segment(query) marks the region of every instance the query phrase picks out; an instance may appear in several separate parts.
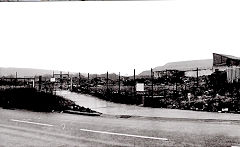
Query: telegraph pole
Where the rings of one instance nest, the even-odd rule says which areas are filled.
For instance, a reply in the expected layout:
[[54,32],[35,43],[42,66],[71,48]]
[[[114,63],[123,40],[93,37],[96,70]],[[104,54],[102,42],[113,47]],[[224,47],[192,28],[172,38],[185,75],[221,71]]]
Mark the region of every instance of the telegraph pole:
[[79,71],[79,78],[78,83],[80,87],[80,82],[81,76]]
[[135,81],[135,68],[134,70],[134,83]]
[[153,85],[153,71],[151,67],[151,76],[152,86],[151,84],[152,88],[152,99],[153,97],[153,90],[154,92]]
[[107,88],[107,92],[108,90],[108,71],[107,74],[107,79],[106,83],[107,85],[106,84]]
[[177,92],[177,82],[178,78],[177,71],[175,71],[176,77],[175,81],[176,87],[176,94]]
[[89,79],[90,81],[89,72],[88,74],[88,80],[87,85],[87,89],[89,92],[89,86],[90,82]]
[[16,74],[15,86],[17,86],[17,71]]
[[167,84],[168,86],[168,70],[166,68],[166,74]]
[[118,81],[119,87],[119,91],[118,89],[119,95],[121,93],[120,89],[121,90],[120,88],[120,83],[121,85],[120,80],[120,71],[119,73],[119,83]]
[[197,70],[197,89],[199,85],[199,81],[198,72],[198,67]]
[[62,71],[60,71],[60,78],[61,90],[62,90],[63,81],[62,80]]
[[69,79],[70,81],[70,85],[71,83],[71,79],[69,78],[71,78],[69,74],[69,71],[67,75],[68,76],[67,81],[67,86],[69,83]]
[[73,81],[71,76],[70,78],[70,91],[72,91],[73,87]]
[[136,83],[135,78],[135,68],[134,70],[134,98],[136,95],[136,88],[135,87]]

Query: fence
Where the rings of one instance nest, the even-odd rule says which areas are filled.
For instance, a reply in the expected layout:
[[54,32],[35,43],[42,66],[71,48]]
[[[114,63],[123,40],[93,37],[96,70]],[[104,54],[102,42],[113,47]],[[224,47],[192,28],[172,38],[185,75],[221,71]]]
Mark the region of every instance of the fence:
[[[69,89],[75,92],[79,92],[93,95],[106,100],[122,103],[137,104],[142,104],[151,106],[156,107],[160,107],[164,105],[164,107],[169,107],[169,105],[179,107],[182,102],[189,102],[188,93],[190,93],[193,95],[192,99],[200,99],[197,97],[205,95],[213,97],[222,88],[217,79],[212,79],[212,81],[216,81],[214,88],[214,83],[210,83],[209,76],[198,76],[198,69],[195,71],[198,77],[190,77],[182,76],[179,74],[175,74],[176,70],[170,77],[169,73],[167,77],[161,77],[157,78],[152,75],[143,77],[139,76],[135,76],[135,69],[133,77],[126,77],[118,75],[109,75],[108,72],[104,75],[99,76],[97,75],[91,76],[89,73],[87,77],[85,77],[80,74],[74,76],[69,74],[65,74],[65,78],[62,73],[58,74],[53,73],[53,77],[44,77],[40,76],[31,78],[0,78],[0,85],[2,88],[23,87],[33,87],[40,91],[49,92],[53,93],[59,89]],[[138,92],[135,87],[137,83],[144,83],[144,91]],[[55,78],[52,82],[50,79],[54,77]]]
[[44,91],[50,93],[54,92],[53,91],[53,86],[51,82],[50,83],[50,79],[46,78],[42,79],[42,78],[40,75],[39,77],[25,78],[10,78],[2,77],[0,80],[0,85],[1,89],[18,88],[34,88],[38,90],[39,91]]

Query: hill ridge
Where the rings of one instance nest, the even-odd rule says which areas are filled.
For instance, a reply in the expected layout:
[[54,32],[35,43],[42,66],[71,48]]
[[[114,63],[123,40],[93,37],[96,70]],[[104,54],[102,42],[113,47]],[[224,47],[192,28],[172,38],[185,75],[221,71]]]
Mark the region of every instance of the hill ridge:
[[[211,59],[203,59],[199,60],[189,60],[183,61],[169,62],[162,66],[158,66],[154,68],[153,67],[153,71],[155,71],[168,70],[166,69],[172,70],[176,69],[177,70],[181,70],[183,71],[197,69],[195,68],[204,69],[211,69],[213,64],[213,60]],[[146,70],[146,71],[141,72],[139,75],[150,75],[150,70]]]

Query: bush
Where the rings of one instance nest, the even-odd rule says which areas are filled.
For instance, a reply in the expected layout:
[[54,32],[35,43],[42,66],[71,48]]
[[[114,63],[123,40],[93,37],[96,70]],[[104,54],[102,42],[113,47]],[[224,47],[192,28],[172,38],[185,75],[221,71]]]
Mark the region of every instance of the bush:
[[32,88],[20,88],[16,89],[11,89],[1,90],[0,93],[0,106],[6,108],[15,108],[31,110],[35,111],[39,111],[48,112],[53,110],[60,111],[64,110],[69,109],[69,106],[74,105],[75,105],[75,103],[60,96],[53,95],[49,93],[39,92]]

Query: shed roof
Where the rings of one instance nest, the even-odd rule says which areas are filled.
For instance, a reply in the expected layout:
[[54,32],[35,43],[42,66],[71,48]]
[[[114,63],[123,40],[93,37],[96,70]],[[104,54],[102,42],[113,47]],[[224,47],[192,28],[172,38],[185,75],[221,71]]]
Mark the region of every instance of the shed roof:
[[234,57],[236,56],[222,54],[214,53],[215,54],[226,57],[232,59],[236,60],[240,60],[240,57]]

